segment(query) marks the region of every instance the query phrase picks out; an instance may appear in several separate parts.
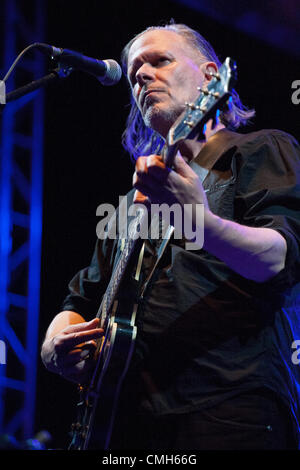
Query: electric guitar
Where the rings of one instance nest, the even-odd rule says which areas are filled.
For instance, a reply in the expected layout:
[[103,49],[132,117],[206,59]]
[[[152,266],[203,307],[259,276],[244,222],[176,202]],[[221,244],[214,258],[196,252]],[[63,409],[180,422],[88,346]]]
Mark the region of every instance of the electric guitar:
[[[141,239],[137,235],[142,219],[146,215],[140,212],[131,225],[132,230],[125,239],[120,240],[121,253],[115,265],[111,278],[97,314],[100,319],[100,325],[104,330],[104,335],[99,343],[96,355],[95,368],[90,383],[79,387],[79,401],[77,405],[77,420],[72,426],[72,440],[68,449],[74,450],[99,449],[108,449],[115,419],[122,383],[128,369],[134,349],[137,330],[135,322],[138,304],[138,285],[140,277],[144,246]],[[206,89],[199,89],[199,95],[194,103],[186,103],[186,109],[173,125],[169,132],[162,152],[163,160],[167,167],[172,168],[175,156],[180,142],[186,139],[204,139],[203,132],[204,126],[209,119],[216,121],[220,112],[231,109],[232,101],[231,91],[236,80],[236,65],[232,59],[227,58],[216,74],[212,73],[212,77]]]

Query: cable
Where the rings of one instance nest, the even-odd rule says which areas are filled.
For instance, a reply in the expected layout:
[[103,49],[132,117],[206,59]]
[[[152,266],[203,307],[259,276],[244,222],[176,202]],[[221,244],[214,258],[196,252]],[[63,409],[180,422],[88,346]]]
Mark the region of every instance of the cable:
[[34,43],[24,49],[18,56],[15,60],[6,74],[2,81],[5,82],[9,77],[14,69],[16,65],[23,56],[31,49],[40,45],[40,43]]

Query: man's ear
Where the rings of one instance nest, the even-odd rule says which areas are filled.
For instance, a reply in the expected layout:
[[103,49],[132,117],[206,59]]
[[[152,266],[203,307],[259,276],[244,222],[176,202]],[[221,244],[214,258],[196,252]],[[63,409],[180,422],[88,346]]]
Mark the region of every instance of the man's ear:
[[205,80],[204,85],[208,82],[213,78],[213,74],[215,74],[218,72],[218,68],[215,62],[206,62],[202,64],[201,64],[200,68],[205,77]]

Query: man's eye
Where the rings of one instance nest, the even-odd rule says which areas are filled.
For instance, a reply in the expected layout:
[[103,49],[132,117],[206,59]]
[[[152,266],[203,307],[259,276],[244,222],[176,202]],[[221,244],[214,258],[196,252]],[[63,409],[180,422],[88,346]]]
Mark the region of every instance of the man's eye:
[[171,61],[170,60],[170,59],[166,57],[163,57],[159,58],[157,62],[159,66],[160,65],[164,64]]

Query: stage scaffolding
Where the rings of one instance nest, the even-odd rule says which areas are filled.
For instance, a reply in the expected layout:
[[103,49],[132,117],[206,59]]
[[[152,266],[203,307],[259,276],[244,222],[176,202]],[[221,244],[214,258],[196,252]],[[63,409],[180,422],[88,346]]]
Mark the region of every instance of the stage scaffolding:
[[[8,434],[22,440],[32,436],[34,432],[36,379],[38,355],[38,334],[42,222],[43,141],[44,119],[43,89],[40,89],[14,101],[7,103],[1,113],[0,170],[0,338],[3,352],[0,364],[0,434]],[[0,5],[2,58],[1,69],[1,81],[19,53],[30,44],[43,41],[44,29],[44,14],[45,2],[41,0],[1,0]],[[32,50],[20,61],[6,83],[7,93],[42,76],[44,72],[43,59],[39,53]]]

